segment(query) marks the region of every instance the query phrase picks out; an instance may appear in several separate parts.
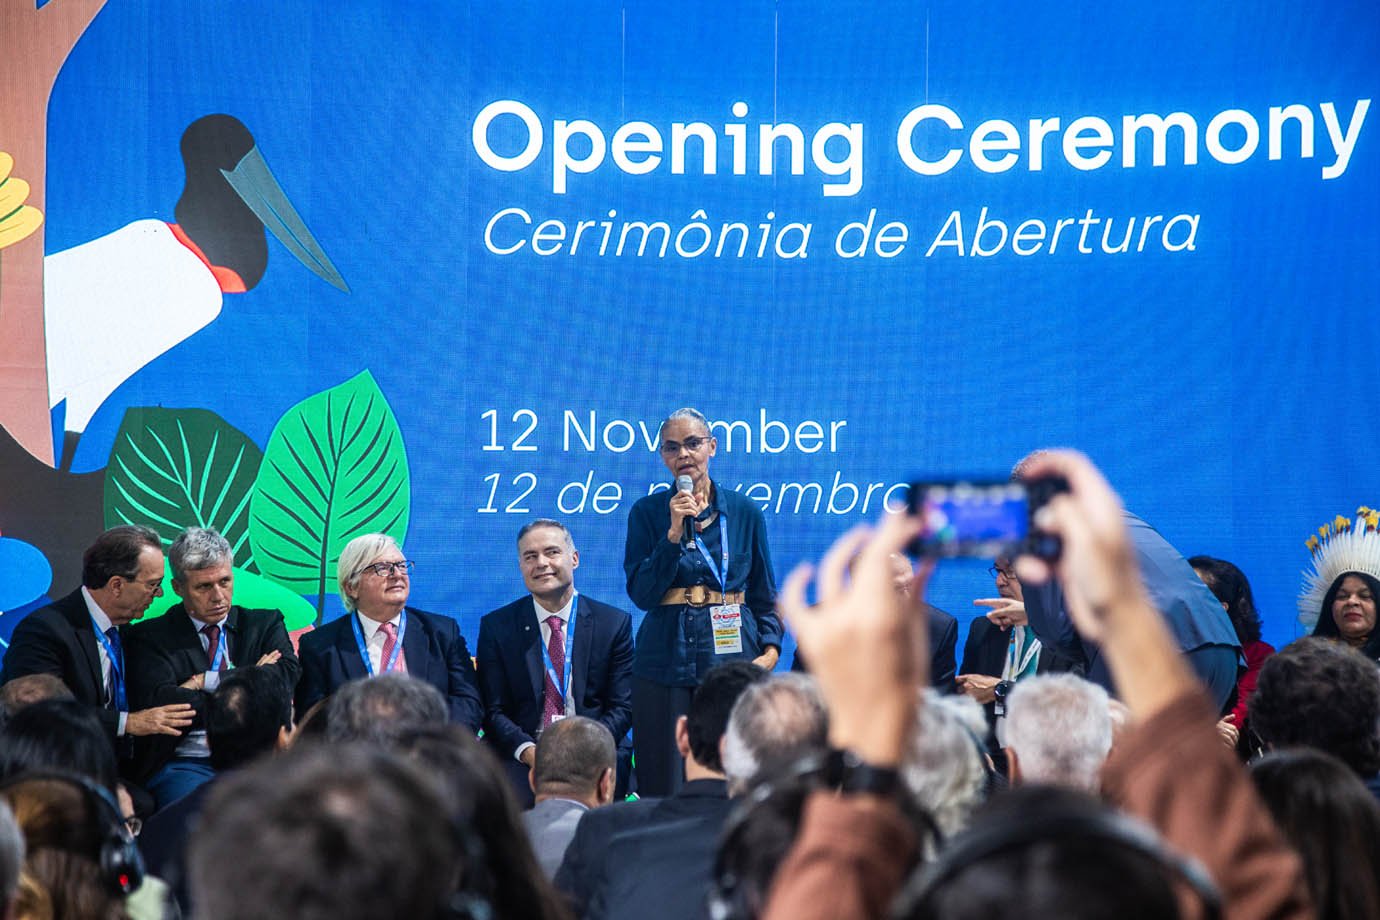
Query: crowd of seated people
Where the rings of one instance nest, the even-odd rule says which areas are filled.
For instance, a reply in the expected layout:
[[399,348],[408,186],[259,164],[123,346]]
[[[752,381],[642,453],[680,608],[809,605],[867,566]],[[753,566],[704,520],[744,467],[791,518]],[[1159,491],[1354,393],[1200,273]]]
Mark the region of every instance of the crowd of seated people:
[[[566,527],[543,518],[518,535],[520,570],[531,595],[486,617],[474,660],[454,621],[409,606],[411,568],[396,541],[372,534],[345,550],[338,580],[350,614],[292,645],[278,613],[234,606],[229,545],[212,531],[191,530],[170,551],[179,606],[130,628],[153,597],[158,536],[131,526],[104,533],[88,554],[83,586],[17,631],[0,686],[0,920],[203,920],[443,918],[534,920],[1088,917],[1380,918],[1380,682],[1375,629],[1380,540],[1371,511],[1316,540],[1300,612],[1313,634],[1275,650],[1264,644],[1249,584],[1238,568],[1208,555],[1185,559],[1123,506],[1100,472],[1079,454],[1052,450],[1022,460],[1020,475],[1068,481],[1035,520],[1061,547],[1055,556],[999,558],[993,568],[999,598],[987,598],[956,670],[949,631],[945,679],[934,685],[934,614],[923,598],[933,562],[913,564],[898,591],[897,566],[921,524],[902,513],[843,535],[817,564],[790,573],[775,607],[810,666],[807,674],[747,652],[711,667],[684,693],[657,764],[680,771],[663,796],[639,795],[627,735],[633,719],[631,618],[572,589],[578,554]],[[689,590],[679,589],[657,608],[695,608]],[[1223,681],[1224,648],[1237,678]]]

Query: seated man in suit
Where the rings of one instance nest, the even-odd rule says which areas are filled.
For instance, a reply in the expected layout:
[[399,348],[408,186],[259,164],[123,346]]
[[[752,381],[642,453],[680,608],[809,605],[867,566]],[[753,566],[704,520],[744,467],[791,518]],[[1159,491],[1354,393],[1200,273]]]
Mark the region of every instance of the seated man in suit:
[[618,743],[623,741],[631,724],[631,681],[633,650],[631,618],[626,612],[577,593],[572,579],[580,559],[569,530],[556,520],[539,519],[526,524],[518,533],[519,564],[529,594],[482,617],[477,652],[479,679],[486,711],[485,737],[499,752],[521,803],[530,807],[532,800],[527,775],[535,754],[534,745],[542,728],[567,715],[580,715],[602,723]]
[[[636,860],[637,847],[617,847],[622,856],[615,854],[615,845],[624,835],[649,827],[653,838],[672,842],[672,850],[683,847],[709,859],[696,859],[687,867],[703,874],[700,892],[706,887],[719,830],[731,808],[722,761],[724,738],[734,705],[749,687],[767,678],[767,672],[747,661],[733,661],[712,668],[692,694],[688,713],[678,719],[674,730],[677,747],[684,760],[685,784],[670,797],[621,803],[587,812],[581,819],[555,879],[556,885],[570,896],[575,916],[603,916],[609,885],[641,875],[642,865],[629,865],[625,859]],[[702,901],[693,897],[676,908],[697,911]],[[621,893],[614,892],[613,900],[623,904]],[[666,881],[659,876],[648,883]],[[629,848],[634,855],[624,858]]]
[[142,709],[132,708],[122,640],[126,625],[142,616],[155,598],[161,596],[164,567],[162,544],[157,533],[146,527],[130,525],[112,528],[101,534],[83,556],[82,586],[48,606],[30,613],[15,627],[0,675],[0,684],[28,674],[50,674],[63,681],[78,701],[94,711],[115,748],[124,773],[134,772],[130,737],[153,735],[181,736],[194,719],[193,707],[182,701]]
[[298,643],[302,671],[296,694],[296,712],[305,714],[312,705],[351,680],[392,672],[404,673],[435,686],[447,701],[451,721],[462,724],[477,732],[483,722],[483,709],[475,679],[474,665],[458,626],[454,619],[407,606],[412,566],[393,537],[382,533],[362,535],[351,540],[340,553],[337,576],[339,592],[347,614],[302,636]]
[[530,775],[536,805],[521,816],[538,861],[548,878],[554,877],[582,815],[590,809],[610,804],[613,800],[616,764],[616,748],[611,735],[602,724],[580,716],[571,716],[554,723],[542,732],[536,747],[536,759]]
[[973,604],[989,608],[987,615],[972,620],[964,651],[962,672],[956,679],[959,690],[984,706],[989,726],[988,747],[1000,772],[1005,773],[1006,700],[1015,682],[1035,674],[1071,671],[1082,673],[1081,665],[1052,648],[1043,646],[1028,624],[1025,613],[1023,588],[1015,573],[1012,560],[1000,556],[988,570],[995,580],[998,597],[976,599]]
[[278,675],[291,694],[300,671],[280,610],[248,609],[233,604],[233,551],[227,540],[212,529],[190,528],[178,536],[169,549],[174,591],[182,601],[160,616],[129,628],[128,645],[130,695],[136,705],[188,703],[197,714],[189,734],[178,740],[158,736],[135,746],[141,761],[141,779],[160,809],[184,796],[213,776],[204,720],[207,698],[218,687],[221,675],[231,667],[264,666]]
[[[930,670],[930,685],[942,693],[949,694],[955,693],[957,621],[954,616],[932,605],[922,602],[926,618],[931,661]],[[908,597],[913,590],[914,572],[909,561],[904,555],[898,553],[891,556],[890,562],[893,573],[893,584],[898,594]],[[809,671],[809,666],[797,649],[791,667],[792,671]]]

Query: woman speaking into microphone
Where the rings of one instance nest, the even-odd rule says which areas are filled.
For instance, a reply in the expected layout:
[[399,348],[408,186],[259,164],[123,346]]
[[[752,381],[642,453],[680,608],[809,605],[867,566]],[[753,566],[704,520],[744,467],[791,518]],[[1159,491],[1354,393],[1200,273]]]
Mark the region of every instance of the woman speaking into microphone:
[[[714,665],[733,660],[749,660],[770,671],[778,660],[783,631],[775,609],[775,586],[763,515],[755,504],[738,493],[718,488],[709,475],[709,463],[718,448],[705,416],[694,408],[679,408],[660,425],[659,444],[660,457],[676,481],[671,489],[655,492],[637,501],[630,512],[624,564],[629,598],[646,613],[636,637],[632,718],[638,794],[646,797],[673,794],[683,782],[682,762],[675,724],[687,711],[692,692]],[[709,767],[720,768],[715,751]]]

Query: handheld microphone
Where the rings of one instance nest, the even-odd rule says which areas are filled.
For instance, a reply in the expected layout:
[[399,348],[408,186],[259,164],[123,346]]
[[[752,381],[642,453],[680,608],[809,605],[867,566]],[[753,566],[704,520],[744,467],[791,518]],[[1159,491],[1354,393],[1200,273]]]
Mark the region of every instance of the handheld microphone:
[[[683,548],[688,547],[693,541],[693,516],[687,515],[683,521],[681,544]],[[683,474],[677,477],[675,484],[678,493],[693,493],[694,484],[691,476]]]

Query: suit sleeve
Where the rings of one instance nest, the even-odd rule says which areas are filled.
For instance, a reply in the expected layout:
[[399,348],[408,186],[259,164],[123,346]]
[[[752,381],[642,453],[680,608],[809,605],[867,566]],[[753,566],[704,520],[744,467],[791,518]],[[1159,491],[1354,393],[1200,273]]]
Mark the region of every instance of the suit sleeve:
[[446,663],[449,689],[447,694],[451,720],[467,726],[477,733],[482,728],[484,719],[484,707],[480,696],[475,669],[464,638],[455,622],[451,620],[455,630],[454,641],[448,643],[446,651]]
[[315,643],[309,641],[315,633],[306,633],[299,641],[299,661],[300,673],[294,696],[295,719],[300,721],[310,708],[327,695],[327,677],[323,661],[324,650],[314,648]]
[[253,666],[260,656],[271,651],[277,651],[281,654],[278,662],[272,665],[284,679],[290,696],[298,685],[302,672],[302,665],[293,647],[285,625],[285,621],[281,611],[273,610],[270,617],[270,621],[257,653],[253,656],[253,660],[245,660],[241,666]]
[[1046,583],[1027,586],[1023,589],[1024,602],[1029,625],[1043,646],[1068,659],[1079,662],[1090,662],[1088,651],[1064,609],[1063,592],[1053,578]]
[[535,743],[535,739],[510,718],[504,709],[505,679],[503,661],[498,642],[494,635],[494,627],[485,620],[481,620],[477,649],[478,672],[477,677],[483,704],[486,739],[491,740],[505,757],[511,758],[518,746],[524,743]]
[[183,703],[192,705],[196,711],[195,728],[203,727],[202,722],[206,693],[178,686],[195,672],[179,675],[174,653],[160,644],[155,637],[148,636],[141,630],[130,632],[125,640],[125,652],[129,675],[128,687],[130,708],[134,711],[170,704]]
[[931,651],[931,686],[945,693],[956,693],[955,681],[956,671],[955,657],[957,633],[957,620],[948,616],[945,628],[939,640]]
[[[29,615],[16,626],[4,658],[1,684],[19,677],[32,674],[50,674],[67,682],[66,663],[61,651],[70,645],[68,639],[59,633],[46,617]],[[87,703],[90,709],[96,714],[107,734],[112,740],[118,737],[120,714],[112,709]]]
[[607,671],[606,710],[600,721],[610,729],[616,744],[620,743],[631,727],[632,668],[634,649],[631,627],[631,618],[624,614],[620,618],[619,627],[609,648],[609,659]]

